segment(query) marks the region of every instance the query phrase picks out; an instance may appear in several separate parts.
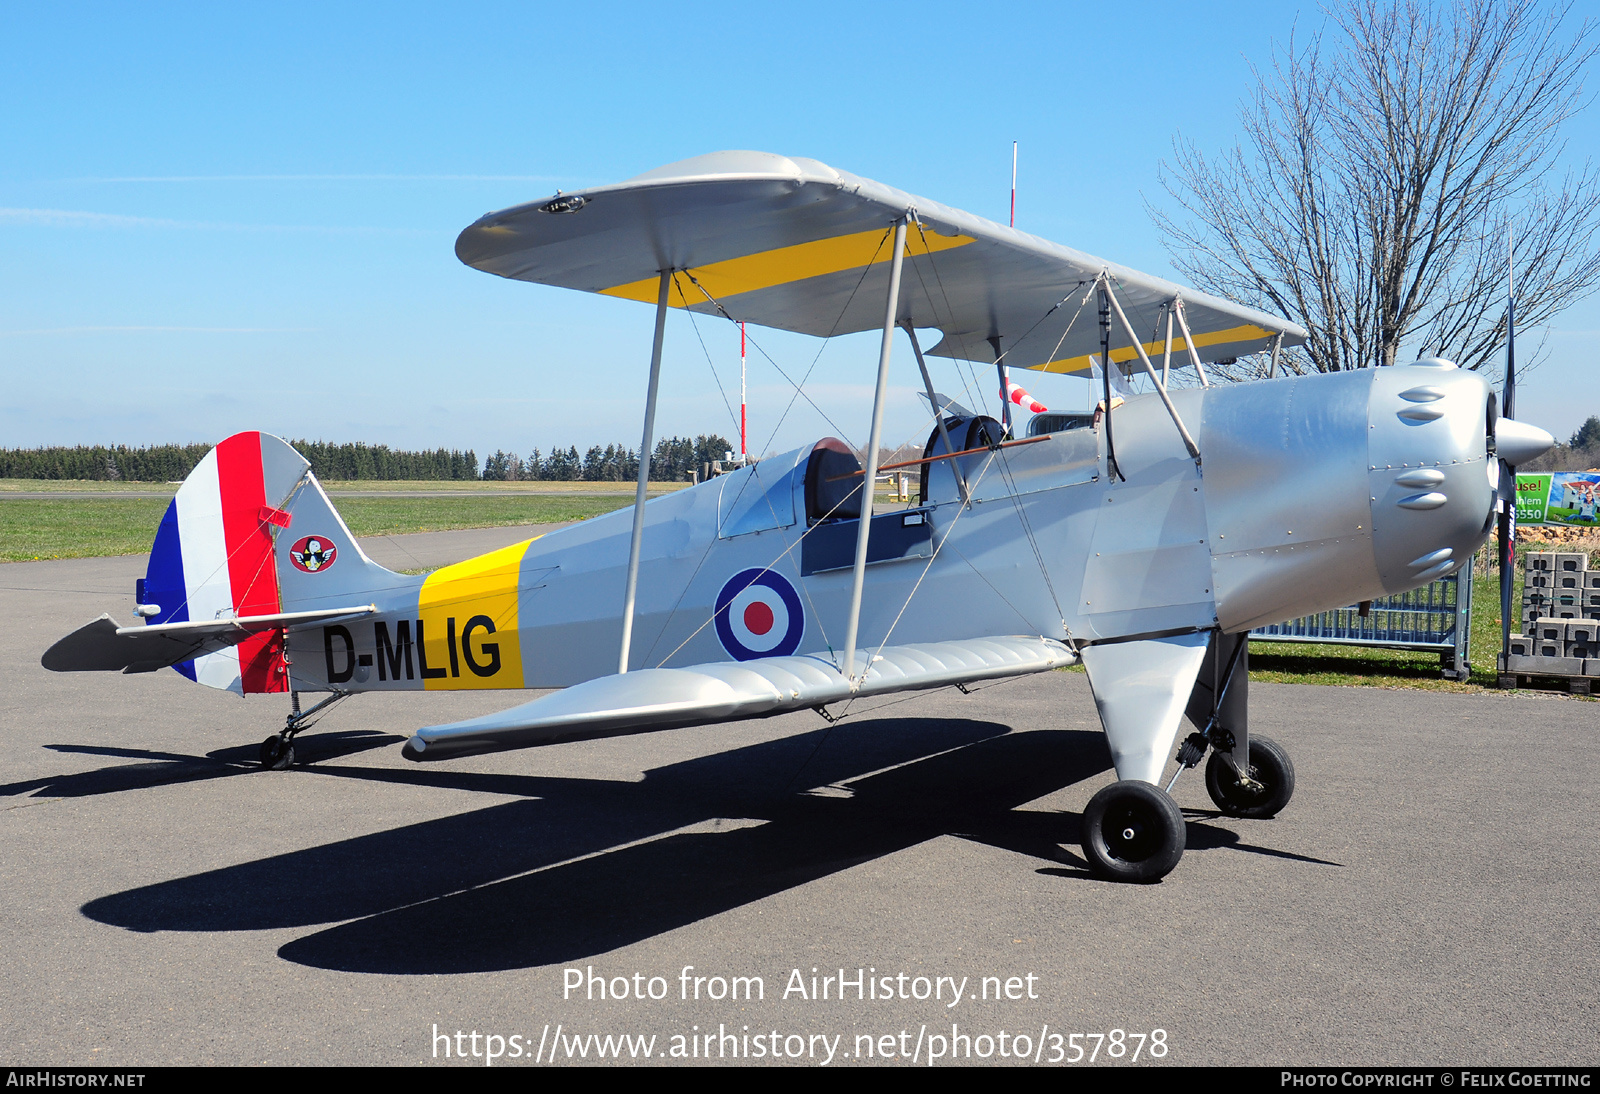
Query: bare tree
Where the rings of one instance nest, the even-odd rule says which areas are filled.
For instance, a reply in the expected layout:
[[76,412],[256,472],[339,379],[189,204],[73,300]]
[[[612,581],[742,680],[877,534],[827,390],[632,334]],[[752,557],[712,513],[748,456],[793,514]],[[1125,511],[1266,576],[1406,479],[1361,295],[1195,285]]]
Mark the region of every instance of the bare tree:
[[[1200,287],[1298,319],[1311,331],[1307,347],[1287,356],[1290,369],[1333,371],[1394,363],[1403,341],[1474,369],[1498,357],[1504,342],[1508,234],[1515,234],[1515,282],[1518,326],[1536,326],[1600,285],[1600,176],[1587,166],[1553,184],[1548,177],[1563,148],[1559,128],[1585,105],[1580,78],[1596,49],[1592,24],[1562,33],[1567,10],[1543,11],[1530,0],[1463,0],[1443,8],[1428,0],[1343,0],[1309,44],[1276,47],[1270,71],[1254,70],[1256,88],[1241,110],[1241,141],[1215,160],[1180,139],[1161,180],[1185,213],[1174,216],[1151,208],[1176,265]],[[1240,361],[1235,377],[1254,370]]]

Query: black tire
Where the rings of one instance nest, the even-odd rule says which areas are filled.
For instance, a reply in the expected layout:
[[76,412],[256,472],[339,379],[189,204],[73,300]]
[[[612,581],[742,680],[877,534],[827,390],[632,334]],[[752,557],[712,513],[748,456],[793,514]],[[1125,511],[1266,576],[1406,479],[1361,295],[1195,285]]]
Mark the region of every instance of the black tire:
[[259,757],[263,770],[286,770],[294,763],[294,750],[292,741],[274,735],[264,740],[260,748]]
[[1289,802],[1294,790],[1295,778],[1293,765],[1286,751],[1270,738],[1253,734],[1249,738],[1249,773],[1251,778],[1262,784],[1262,790],[1249,790],[1241,785],[1231,763],[1220,754],[1213,752],[1207,764],[1205,778],[1208,795],[1224,814],[1241,818],[1264,819],[1277,815]]
[[1151,884],[1172,871],[1181,859],[1187,839],[1183,814],[1173,799],[1158,787],[1141,781],[1125,780],[1104,788],[1092,798],[1083,815],[1082,848],[1093,871],[1106,880]]

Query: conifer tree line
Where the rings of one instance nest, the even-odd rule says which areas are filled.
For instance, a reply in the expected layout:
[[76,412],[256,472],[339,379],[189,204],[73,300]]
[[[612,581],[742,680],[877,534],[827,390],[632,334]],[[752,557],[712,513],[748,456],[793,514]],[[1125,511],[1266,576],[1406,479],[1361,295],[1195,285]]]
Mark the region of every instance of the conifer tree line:
[[[437,449],[431,452],[392,449],[385,445],[296,440],[289,443],[309,461],[317,478],[329,481],[374,480],[631,481],[638,476],[638,459],[634,450],[622,445],[593,446],[581,456],[575,446],[553,448],[547,456],[535,448],[526,458],[497,450],[484,464],[481,475],[475,451]],[[33,449],[0,449],[0,478],[51,480],[170,482],[183,480],[212,448],[208,443],[187,445],[42,447]],[[704,464],[724,459],[732,446],[722,436],[702,434],[693,439],[674,437],[661,440],[654,449],[650,478],[655,481],[681,481]]]
[[[167,482],[183,480],[214,446],[207,444],[188,445],[47,447],[32,449],[0,449],[0,478],[59,480]],[[479,478],[475,452],[440,449],[430,452],[398,450],[382,445],[297,440],[288,442],[307,459],[320,480],[459,480]]]
[[319,480],[473,480],[479,477],[479,463],[474,451],[437,449],[431,452],[394,450],[385,445],[368,445],[361,443],[332,444],[323,442],[291,441],[291,445],[307,459]]
[[206,444],[163,445],[140,448],[100,446],[52,447],[32,449],[0,449],[0,477],[20,479],[165,482],[183,479],[213,446]]
[[[575,446],[553,448],[547,455],[536,447],[525,457],[498,450],[485,461],[482,479],[502,481],[634,481],[638,474],[638,457],[635,449],[613,443],[604,447],[594,446],[581,455]],[[704,464],[725,459],[733,446],[722,436],[701,434],[693,439],[678,437],[661,439],[653,450],[650,471],[651,481],[681,481]]]

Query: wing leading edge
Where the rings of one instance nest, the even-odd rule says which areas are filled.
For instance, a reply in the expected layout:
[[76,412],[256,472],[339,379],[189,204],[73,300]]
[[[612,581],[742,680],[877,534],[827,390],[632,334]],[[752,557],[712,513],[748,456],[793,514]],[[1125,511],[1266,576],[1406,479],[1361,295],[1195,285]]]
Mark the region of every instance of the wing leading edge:
[[1036,673],[1075,663],[1078,656],[1064,643],[1043,638],[1018,636],[886,647],[876,653],[860,651],[857,661],[872,664],[854,690],[829,656],[815,654],[707,664],[677,669],[645,669],[591,680],[502,712],[460,722],[423,728],[406,744],[405,755],[414,760],[450,758],[468,752],[482,752],[760,717],[822,706],[848,699]]
[[[1079,306],[1089,285],[1103,272],[1110,276],[1134,330],[1152,332],[1146,351],[1158,355],[1165,345],[1164,308],[1180,296],[1201,361],[1222,360],[1265,349],[1281,334],[1285,347],[1303,343],[1307,332],[1292,322],[1129,269],[805,158],[742,151],[715,153],[663,167],[618,184],[562,194],[486,215],[459,234],[456,255],[469,266],[505,277],[655,303],[659,270],[680,270],[669,298],[671,305],[820,337],[881,328],[894,220],[912,213],[898,319],[944,332],[933,355],[992,362],[997,340],[1009,366],[1084,374],[1101,348],[1095,305]],[[1114,328],[1110,356],[1119,363],[1135,359],[1133,344]],[[1174,336],[1174,365],[1187,359],[1182,335]]]

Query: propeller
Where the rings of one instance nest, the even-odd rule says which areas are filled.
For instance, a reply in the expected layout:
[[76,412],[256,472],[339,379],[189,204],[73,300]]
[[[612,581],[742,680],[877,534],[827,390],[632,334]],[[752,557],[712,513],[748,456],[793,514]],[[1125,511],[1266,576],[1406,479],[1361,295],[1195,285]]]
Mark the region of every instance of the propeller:
[[1506,371],[1502,395],[1501,414],[1494,425],[1494,440],[1498,463],[1498,524],[1502,645],[1501,672],[1508,670],[1514,569],[1515,513],[1515,470],[1517,466],[1548,451],[1555,443],[1554,437],[1542,429],[1514,420],[1515,381],[1514,360],[1514,296],[1508,290]]
[[1509,642],[1511,631],[1515,522],[1515,467],[1500,450],[1501,423],[1512,420],[1515,392],[1514,355],[1514,302],[1508,292],[1508,337],[1505,382],[1503,386],[1501,415],[1495,424],[1496,453],[1499,458],[1498,495],[1498,528],[1499,570],[1502,634],[1501,672],[1509,669]]

